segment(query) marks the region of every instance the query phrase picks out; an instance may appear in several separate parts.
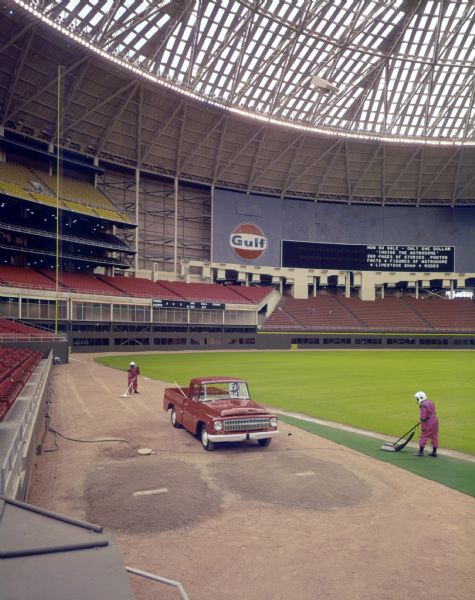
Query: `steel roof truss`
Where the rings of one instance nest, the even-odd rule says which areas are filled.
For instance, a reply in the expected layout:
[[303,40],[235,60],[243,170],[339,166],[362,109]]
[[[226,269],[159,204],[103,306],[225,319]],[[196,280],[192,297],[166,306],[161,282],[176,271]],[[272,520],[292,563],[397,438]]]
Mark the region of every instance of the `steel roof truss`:
[[[74,83],[62,105],[61,110],[63,116],[67,115],[72,103],[81,84],[89,68],[90,63],[91,59],[89,57],[80,67],[79,75],[75,79]],[[58,126],[58,120],[56,119],[53,126],[50,138],[52,143],[56,138]]]
[[252,186],[260,154],[266,137],[267,129],[264,129],[260,137],[256,146],[253,158],[251,162],[250,170],[248,178],[247,191],[248,193]]
[[258,139],[264,129],[265,129],[266,125],[261,125],[247,141],[244,145],[241,145],[239,149],[235,152],[225,165],[221,166],[218,170],[216,178],[219,179],[221,175],[227,171],[227,170],[240,155],[253,143]]
[[273,166],[279,163],[288,152],[293,150],[296,146],[300,145],[302,140],[305,136],[305,133],[300,133],[292,139],[275,158],[274,158],[267,164],[265,168],[260,170],[258,175],[249,183],[252,185],[256,184]]
[[369,160],[365,162],[365,167],[360,173],[357,180],[353,185],[349,192],[349,197],[350,199],[355,196],[355,193],[361,181],[365,178],[369,171],[372,165],[375,160],[380,154],[383,147],[383,144],[376,145],[372,154]]
[[[47,77],[47,81],[42,87],[37,89],[33,94],[29,95],[27,99],[24,102],[17,106],[12,110],[11,117],[12,119],[28,105],[39,98],[45,92],[52,86],[56,86],[58,81],[58,77],[57,72],[55,75]],[[82,55],[79,59],[75,61],[67,68],[62,70],[61,72],[63,76],[67,75],[88,59],[87,55]]]
[[135,81],[130,81],[120,88],[113,94],[100,101],[90,108],[85,110],[77,119],[72,122],[66,125],[63,130],[63,137],[72,129],[85,120],[91,115],[95,113],[102,107],[108,104],[117,97],[121,95],[135,85]]
[[147,146],[143,145],[142,146],[140,162],[137,167],[140,167],[148,156],[152,147],[158,140],[162,134],[166,130],[176,117],[182,110],[186,100],[182,100],[168,116],[165,121],[160,122],[156,130],[153,134],[151,139]]
[[193,151],[183,160],[181,165],[179,169],[182,173],[186,168],[193,159],[194,157],[198,156],[201,149],[208,141],[214,134],[217,129],[219,129],[224,120],[227,117],[223,114],[210,128],[207,128],[206,135],[201,136],[199,144],[193,147]]
[[99,155],[104,145],[107,141],[115,126],[120,120],[124,112],[128,106],[130,102],[137,92],[138,86],[139,88],[139,83],[135,83],[135,84],[130,90],[126,98],[120,104],[118,112],[113,111],[112,116],[110,120],[108,125],[104,131],[100,139],[98,140],[96,150],[96,155]]
[[413,163],[419,153],[420,154],[422,152],[422,148],[418,147],[411,155],[392,183],[386,188],[384,196],[387,200],[395,186],[399,183],[400,179],[402,178],[409,166]]
[[10,107],[15,95],[16,89],[26,60],[28,55],[31,44],[35,34],[34,30],[29,30],[24,34],[27,38],[26,43],[18,58],[10,83],[7,93],[4,105],[3,122],[8,122],[9,118]]

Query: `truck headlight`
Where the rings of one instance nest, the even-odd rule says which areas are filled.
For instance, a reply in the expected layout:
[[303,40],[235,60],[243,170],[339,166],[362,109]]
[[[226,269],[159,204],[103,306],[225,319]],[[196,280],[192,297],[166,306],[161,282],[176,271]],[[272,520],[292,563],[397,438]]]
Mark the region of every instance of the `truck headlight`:
[[275,417],[274,417],[270,419],[269,422],[270,427],[275,428],[277,428],[278,423],[278,419]]
[[214,424],[214,429],[217,431],[221,431],[223,429],[223,425],[222,421],[215,421]]

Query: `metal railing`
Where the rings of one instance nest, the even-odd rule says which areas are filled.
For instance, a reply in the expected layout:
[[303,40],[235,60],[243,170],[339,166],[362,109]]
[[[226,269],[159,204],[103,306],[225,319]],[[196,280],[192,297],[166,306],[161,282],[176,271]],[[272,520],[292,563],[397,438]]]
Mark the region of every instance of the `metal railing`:
[[0,495],[17,498],[21,486],[22,472],[25,468],[25,461],[28,456],[28,449],[34,441],[33,434],[38,421],[38,412],[40,408],[42,398],[45,393],[52,371],[52,353],[50,353],[48,359],[38,365],[39,375],[38,381],[32,387],[32,393],[27,408],[19,421],[14,434],[0,466]]
[[173,587],[177,589],[180,595],[181,600],[189,600],[189,597],[186,592],[183,586],[180,582],[165,578],[151,573],[130,567],[126,566],[125,568],[127,572],[147,579]]
[[0,342],[36,342],[67,341],[67,337],[64,335],[57,335],[52,332],[48,334],[38,333],[40,334],[32,334],[10,333],[4,333],[0,332]]
[[[134,251],[124,244],[114,243],[110,242],[110,243],[83,237],[60,233],[59,235],[59,239],[97,247],[97,246],[118,251]],[[16,224],[8,223],[4,221],[0,221],[0,226],[4,228],[21,233],[26,233],[32,235],[49,238],[55,237],[55,232],[40,229],[36,229]]]

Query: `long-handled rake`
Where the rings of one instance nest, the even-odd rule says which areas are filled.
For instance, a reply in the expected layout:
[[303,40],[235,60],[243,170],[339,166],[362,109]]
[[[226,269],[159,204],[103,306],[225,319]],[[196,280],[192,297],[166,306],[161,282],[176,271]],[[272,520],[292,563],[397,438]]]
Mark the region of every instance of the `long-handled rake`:
[[131,382],[128,387],[126,391],[122,394],[118,396],[124,398],[129,398],[131,397],[131,393],[133,386],[133,382]]
[[[416,428],[421,424],[419,422],[415,425],[395,442],[394,443],[388,442],[384,443],[380,450],[392,452],[396,452],[402,450],[412,439],[415,433]],[[400,441],[404,439],[403,443]]]

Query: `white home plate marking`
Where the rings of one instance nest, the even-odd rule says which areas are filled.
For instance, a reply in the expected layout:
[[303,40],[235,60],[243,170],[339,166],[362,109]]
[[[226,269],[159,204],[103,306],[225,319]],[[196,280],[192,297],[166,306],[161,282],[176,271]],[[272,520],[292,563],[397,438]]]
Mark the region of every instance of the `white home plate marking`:
[[164,493],[168,493],[168,488],[161,488],[157,489],[151,490],[138,491],[133,493],[133,496],[141,496],[159,494]]
[[316,474],[312,471],[307,471],[305,472],[300,472],[294,473],[294,476],[298,476],[303,477],[310,476]]

